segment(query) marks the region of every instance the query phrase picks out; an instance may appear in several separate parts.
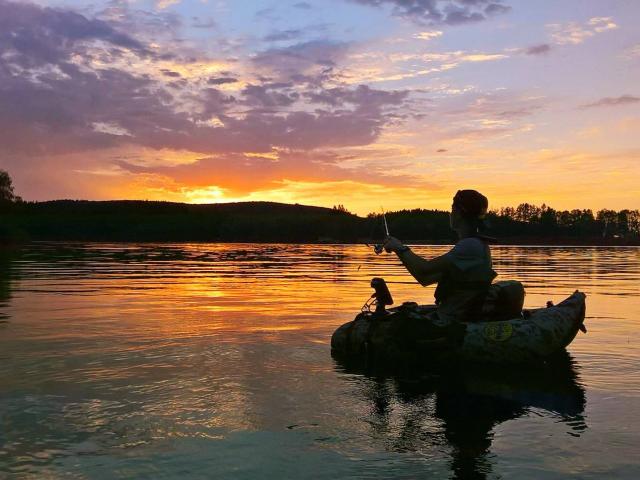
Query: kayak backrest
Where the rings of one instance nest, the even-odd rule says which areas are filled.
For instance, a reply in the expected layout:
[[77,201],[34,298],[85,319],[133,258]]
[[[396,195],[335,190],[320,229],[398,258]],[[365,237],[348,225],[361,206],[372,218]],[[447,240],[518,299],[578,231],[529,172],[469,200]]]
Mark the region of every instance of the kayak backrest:
[[483,321],[501,321],[509,319],[517,318],[521,316],[524,303],[525,291],[522,283],[514,280],[494,282],[489,288],[482,307],[482,313]]

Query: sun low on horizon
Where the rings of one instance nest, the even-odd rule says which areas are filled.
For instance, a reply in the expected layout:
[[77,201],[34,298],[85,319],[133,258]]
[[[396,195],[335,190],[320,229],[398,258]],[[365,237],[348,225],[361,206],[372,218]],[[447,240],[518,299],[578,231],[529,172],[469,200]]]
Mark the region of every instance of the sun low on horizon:
[[17,193],[26,200],[75,199],[141,199],[204,203],[244,201],[272,201],[326,206],[341,205],[360,215],[384,209],[423,208],[448,209],[456,189],[475,188],[489,197],[492,208],[528,202],[561,208],[620,209],[640,206],[640,2],[613,0],[522,1],[518,0],[164,0],[30,1],[0,0],[0,169],[10,172]]

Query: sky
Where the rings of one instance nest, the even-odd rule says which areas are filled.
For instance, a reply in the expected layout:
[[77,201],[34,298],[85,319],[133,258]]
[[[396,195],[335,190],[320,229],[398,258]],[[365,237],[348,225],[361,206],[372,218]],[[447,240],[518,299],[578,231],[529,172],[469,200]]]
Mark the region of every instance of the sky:
[[27,200],[72,199],[140,199],[206,203],[261,200],[326,206],[341,205],[358,214],[406,208],[449,208],[456,190],[470,187],[485,193],[492,209],[526,202],[562,208],[640,208],[640,11],[640,2],[633,0],[213,0],[0,1],[0,168],[11,173],[17,193]]

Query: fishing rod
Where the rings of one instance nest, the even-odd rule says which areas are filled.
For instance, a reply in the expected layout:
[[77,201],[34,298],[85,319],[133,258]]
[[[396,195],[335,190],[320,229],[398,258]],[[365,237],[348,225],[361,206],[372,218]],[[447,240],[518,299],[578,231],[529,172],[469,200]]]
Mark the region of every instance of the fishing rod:
[[[386,214],[383,207],[381,207],[383,220],[386,236],[387,237],[391,236],[390,235],[388,225],[386,217]],[[379,255],[383,252],[384,248],[384,243],[380,243],[382,244],[375,244],[373,245],[374,251],[376,255]],[[371,247],[372,246],[368,243],[364,243],[367,247]],[[360,270],[361,266],[360,264],[357,269]]]
[[[388,227],[387,219],[386,218],[386,214],[383,207],[381,207],[386,237],[389,237],[390,235]],[[374,246],[374,252],[378,255],[382,253],[384,248],[384,244],[377,244],[375,245]]]
[[[386,214],[383,207],[381,207],[384,225],[386,236],[387,239],[390,235],[388,227],[387,219],[386,218]],[[382,253],[383,251],[383,244],[376,244],[374,248],[374,252],[378,255]]]

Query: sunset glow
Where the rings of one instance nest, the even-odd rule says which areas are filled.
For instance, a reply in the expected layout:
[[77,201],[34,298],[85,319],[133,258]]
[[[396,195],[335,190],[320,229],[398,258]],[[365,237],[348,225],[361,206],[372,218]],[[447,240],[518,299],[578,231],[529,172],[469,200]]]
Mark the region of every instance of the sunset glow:
[[384,208],[449,208],[452,194],[459,188],[475,188],[488,195],[493,208],[526,202],[551,204],[556,208],[637,208],[640,204],[640,29],[640,6],[637,2],[580,0],[526,2],[511,0],[313,0],[301,1],[155,0],[82,2],[77,0],[0,1],[0,168],[10,172],[18,194],[28,201],[67,198],[102,199],[142,199],[205,203],[263,200],[329,206],[340,204],[361,215]]

